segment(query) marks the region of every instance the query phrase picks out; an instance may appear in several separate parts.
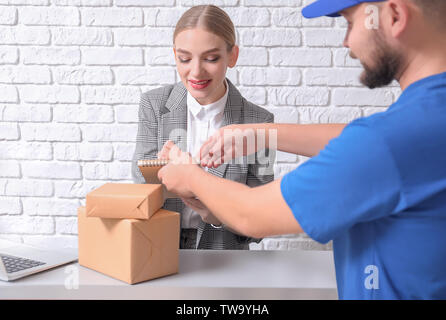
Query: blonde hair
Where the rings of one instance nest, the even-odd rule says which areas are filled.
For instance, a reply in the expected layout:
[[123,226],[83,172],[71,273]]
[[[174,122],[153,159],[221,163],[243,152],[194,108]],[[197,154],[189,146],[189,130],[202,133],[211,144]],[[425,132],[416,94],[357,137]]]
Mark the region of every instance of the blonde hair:
[[198,5],[189,9],[182,15],[177,24],[173,36],[173,42],[175,45],[175,37],[181,32],[185,30],[200,27],[222,38],[226,42],[228,51],[232,50],[236,42],[235,28],[230,18],[226,12],[220,8],[214,5]]

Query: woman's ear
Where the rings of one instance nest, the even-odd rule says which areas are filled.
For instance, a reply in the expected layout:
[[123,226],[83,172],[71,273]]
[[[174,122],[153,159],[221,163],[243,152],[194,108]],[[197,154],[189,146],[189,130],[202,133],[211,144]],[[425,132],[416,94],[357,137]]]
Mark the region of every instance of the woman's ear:
[[234,45],[230,53],[229,62],[228,66],[231,68],[233,68],[235,66],[238,59],[239,53],[239,47],[236,45]]

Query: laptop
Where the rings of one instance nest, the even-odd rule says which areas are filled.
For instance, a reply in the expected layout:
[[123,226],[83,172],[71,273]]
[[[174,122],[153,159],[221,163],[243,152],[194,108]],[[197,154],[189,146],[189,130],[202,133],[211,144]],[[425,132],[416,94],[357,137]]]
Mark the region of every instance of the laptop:
[[39,249],[32,246],[0,239],[0,280],[9,281],[17,279],[68,263],[72,262],[77,260],[77,250],[73,249],[59,250],[51,250]]

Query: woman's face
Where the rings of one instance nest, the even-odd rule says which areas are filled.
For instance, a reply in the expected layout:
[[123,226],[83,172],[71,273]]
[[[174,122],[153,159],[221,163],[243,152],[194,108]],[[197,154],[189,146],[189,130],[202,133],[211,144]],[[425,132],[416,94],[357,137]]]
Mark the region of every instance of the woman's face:
[[223,96],[225,92],[224,80],[227,68],[235,66],[238,55],[238,47],[234,46],[232,50],[228,52],[226,42],[220,37],[201,28],[183,30],[175,38],[174,52],[178,72],[183,83],[188,91],[200,104],[205,105],[215,102]]

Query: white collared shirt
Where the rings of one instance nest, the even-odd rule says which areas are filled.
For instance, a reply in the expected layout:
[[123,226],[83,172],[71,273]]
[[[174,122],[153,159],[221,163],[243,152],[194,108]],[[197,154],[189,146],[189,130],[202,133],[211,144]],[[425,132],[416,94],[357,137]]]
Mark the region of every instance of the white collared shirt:
[[[226,91],[222,98],[215,102],[207,105],[201,105],[194,99],[188,91],[187,96],[187,151],[194,157],[196,156],[204,142],[220,128],[222,127],[224,118],[224,110],[227,101],[229,88],[228,84],[225,79]],[[186,206],[182,212],[182,228],[197,228],[201,219],[198,213]]]

